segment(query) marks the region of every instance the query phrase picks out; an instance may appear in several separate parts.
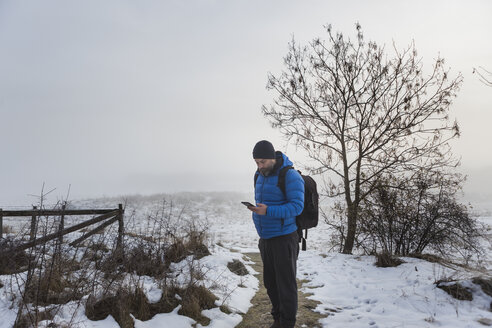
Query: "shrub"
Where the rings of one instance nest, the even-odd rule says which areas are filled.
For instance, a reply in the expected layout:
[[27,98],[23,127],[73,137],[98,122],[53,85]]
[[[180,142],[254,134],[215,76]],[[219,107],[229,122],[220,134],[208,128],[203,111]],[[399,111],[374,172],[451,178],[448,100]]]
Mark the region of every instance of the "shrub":
[[[0,269],[8,273],[26,271],[11,280],[17,283],[22,294],[20,298],[13,294],[13,306],[19,306],[15,327],[37,326],[40,321],[47,320],[49,325],[54,325],[52,312],[56,316],[62,304],[72,300],[82,302],[84,295],[91,295],[85,302],[86,313],[89,319],[100,320],[112,315],[121,327],[133,327],[133,320],[129,314],[140,320],[148,320],[158,313],[170,312],[181,303],[181,313],[187,315],[204,324],[209,320],[201,315],[201,311],[215,306],[216,297],[199,283],[204,277],[203,269],[198,259],[211,254],[206,246],[207,236],[207,224],[200,224],[193,216],[188,220],[174,216],[172,208],[168,211],[163,209],[147,221],[151,222],[143,230],[124,235],[125,248],[114,248],[113,242],[115,231],[109,229],[100,234],[93,235],[76,248],[54,241],[29,249],[28,253],[14,251],[19,242],[9,239],[0,239]],[[151,305],[139,283],[141,275],[152,276],[163,292],[161,299]],[[178,288],[173,277],[170,273],[170,263],[181,261],[187,259],[185,268],[179,278],[185,280],[187,287]],[[56,231],[59,224],[50,218],[45,217],[36,236],[45,236]],[[130,289],[128,285],[128,277],[136,280]]]
[[185,289],[180,291],[179,294],[182,298],[182,307],[178,313],[192,318],[203,325],[209,325],[210,320],[201,314],[202,310],[206,309],[210,309],[214,307],[217,297],[204,287],[200,286],[191,285]]
[[165,259],[168,266],[171,262],[178,263],[185,259],[188,256],[193,255],[196,259],[200,259],[211,254],[207,247],[201,240],[193,238],[193,235],[189,240],[178,239],[173,243],[165,248]]
[[175,296],[178,289],[172,288],[171,290],[167,289],[163,294],[159,302],[151,304],[148,300],[142,289],[138,286],[134,289],[130,289],[128,286],[119,288],[113,296],[107,296],[97,300],[92,294],[88,299],[85,306],[86,316],[91,320],[104,320],[108,315],[112,315],[121,327],[133,327],[134,324],[130,314],[136,318],[143,321],[149,320],[158,313],[169,313],[180,304]]
[[166,273],[167,269],[163,260],[162,255],[158,248],[154,245],[145,243],[141,243],[131,248],[125,255],[125,258],[123,263],[124,271],[131,273],[135,272],[138,275],[145,275],[155,277],[159,277]]
[[0,239],[0,275],[18,273],[27,270],[27,267],[30,261],[30,256],[25,253],[27,252],[17,250],[16,247],[20,245],[20,242],[15,240],[10,237]]
[[13,233],[13,228],[11,226],[7,225],[3,225],[2,229],[2,233],[5,234],[9,234]]
[[441,280],[436,283],[437,287],[443,290],[453,297],[459,300],[466,300],[470,301],[473,300],[473,296],[471,292],[466,288],[457,282],[450,283],[449,281],[443,281]]
[[51,310],[41,310],[34,313],[28,312],[23,314],[19,316],[14,324],[13,328],[20,328],[37,327],[37,323],[48,320],[49,321],[53,320],[54,316],[53,311]]
[[183,241],[182,240],[178,240],[173,243],[167,247],[165,247],[165,259],[167,264],[172,263],[170,262],[176,263],[180,262],[186,258],[187,252],[186,248]]
[[429,181],[425,176],[420,176],[411,180],[382,180],[367,197],[361,206],[359,233],[358,240],[362,247],[371,252],[381,251],[397,255],[422,254],[427,248],[444,256],[460,254],[466,259],[472,254],[481,253],[479,241],[481,234],[480,227],[477,219],[469,214],[466,206],[458,203],[455,197],[458,181],[452,180]]
[[120,327],[125,328],[134,328],[134,322],[130,315],[131,294],[129,294],[125,289],[121,289],[113,296],[104,298],[100,300],[89,297],[86,304],[86,316],[91,320],[104,320],[109,314],[113,317]]
[[179,301],[175,295],[180,295],[182,307],[178,313],[192,318],[202,324],[208,324],[209,320],[201,314],[202,310],[215,307],[216,296],[203,286],[192,285],[185,288],[178,288],[174,287],[168,288],[164,291],[160,300],[156,303],[151,304],[142,289],[138,286],[134,289],[131,289],[127,286],[120,287],[114,294],[98,299],[92,295],[88,298],[85,307],[86,316],[91,320],[104,320],[108,315],[112,315],[121,327],[132,328],[134,324],[130,314],[136,318],[143,321],[150,319],[158,313],[169,313],[179,305]]
[[[486,294],[492,297],[492,279],[487,279],[480,277],[476,277],[472,279],[472,281],[473,283],[481,286],[482,291]],[[491,305],[492,307],[492,302]]]
[[74,293],[65,290],[71,288],[68,280],[64,275],[57,271],[43,271],[38,275],[36,274],[34,278],[30,280],[25,290],[24,302],[42,305],[57,304],[62,304],[66,303],[75,297]]
[[230,271],[240,276],[243,276],[248,274],[249,273],[248,271],[242,262],[236,259],[232,260],[234,261],[228,263],[227,266]]

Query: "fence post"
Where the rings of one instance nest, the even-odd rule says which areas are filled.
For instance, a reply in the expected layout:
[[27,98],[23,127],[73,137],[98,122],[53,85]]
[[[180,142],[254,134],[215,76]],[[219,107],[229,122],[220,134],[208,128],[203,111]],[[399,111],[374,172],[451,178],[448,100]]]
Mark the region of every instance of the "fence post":
[[118,234],[117,245],[117,249],[122,251],[123,250],[122,245],[123,247],[123,236],[124,232],[123,217],[124,209],[123,211],[123,206],[124,205],[120,204],[118,206],[119,211],[118,216]]
[[[34,240],[36,236],[36,217],[38,217],[34,214],[32,217],[31,222],[30,239],[30,240]],[[37,207],[35,206],[33,206],[33,210],[37,210]]]
[[[64,230],[64,213],[66,206],[66,204],[63,204],[62,207],[62,211],[59,225],[59,229],[58,231],[60,232]],[[63,242],[63,234],[60,233],[59,240],[59,241],[60,246]]]
[[0,209],[0,238],[3,238],[3,212],[1,208]]

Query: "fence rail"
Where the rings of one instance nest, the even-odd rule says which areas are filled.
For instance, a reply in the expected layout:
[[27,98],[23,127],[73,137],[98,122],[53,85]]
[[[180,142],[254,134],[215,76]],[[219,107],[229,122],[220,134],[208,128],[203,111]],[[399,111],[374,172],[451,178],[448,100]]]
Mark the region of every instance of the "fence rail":
[[[100,232],[106,227],[118,221],[118,229],[117,248],[122,249],[122,239],[124,231],[123,219],[124,211],[122,204],[119,204],[117,209],[80,209],[76,210],[72,209],[67,210],[64,205],[59,209],[54,209],[50,210],[33,208],[33,210],[14,210],[4,211],[0,208],[0,238],[3,238],[3,217],[31,217],[31,223],[30,238],[29,242],[19,245],[15,250],[22,250],[42,244],[53,239],[58,238],[60,243],[63,242],[63,236],[67,234],[106,220],[105,222],[82,236],[70,244],[72,247],[96,233]],[[37,218],[45,216],[60,216],[60,224],[57,232],[38,238],[36,238],[37,222]],[[67,228],[65,228],[64,223],[65,216],[70,216],[72,215],[100,215],[93,218]]]
[[42,216],[58,216],[62,213],[65,215],[90,215],[105,214],[115,210],[116,209],[90,209],[68,210],[64,209],[56,210],[34,209],[32,210],[1,210],[0,210],[4,217],[19,217]]

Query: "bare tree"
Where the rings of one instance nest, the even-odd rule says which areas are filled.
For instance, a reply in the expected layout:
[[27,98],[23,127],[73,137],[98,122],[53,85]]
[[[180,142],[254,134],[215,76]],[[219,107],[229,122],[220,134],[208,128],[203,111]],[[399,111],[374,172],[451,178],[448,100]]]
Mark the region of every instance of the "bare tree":
[[326,185],[327,196],[343,196],[347,207],[347,235],[343,249],[343,253],[351,253],[354,245],[360,202],[374,190],[380,176],[385,173],[393,175],[408,175],[417,167],[432,170],[459,165],[450,152],[448,141],[460,135],[457,122],[451,122],[448,116],[449,109],[462,81],[461,75],[451,79],[442,59],[437,57],[428,74],[424,76],[422,59],[418,57],[414,45],[400,52],[394,46],[394,55],[390,59],[385,53],[384,48],[373,42],[365,42],[360,24],[356,24],[357,38],[355,43],[338,33],[333,33],[331,27],[327,25],[328,41],[317,38],[302,48],[293,40],[289,44],[289,50],[284,60],[285,69],[277,76],[270,73],[267,88],[276,92],[277,96],[272,105],[262,107],[263,114],[270,119],[273,127],[279,128],[287,138],[306,150],[313,163],[309,168],[316,174],[333,173],[339,178]]
[[492,87],[492,72],[491,72],[480,66],[477,68],[479,69],[473,68],[473,73],[478,75],[481,82],[486,85]]

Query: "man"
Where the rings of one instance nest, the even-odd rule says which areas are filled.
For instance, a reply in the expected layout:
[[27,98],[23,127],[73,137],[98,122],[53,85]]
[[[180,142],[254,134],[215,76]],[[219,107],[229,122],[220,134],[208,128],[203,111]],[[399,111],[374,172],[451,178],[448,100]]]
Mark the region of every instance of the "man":
[[303,211],[304,201],[304,181],[299,173],[292,168],[287,171],[285,177],[285,194],[278,186],[279,172],[282,168],[293,164],[286,155],[274,150],[273,144],[265,140],[257,142],[253,150],[253,157],[258,167],[255,177],[255,193],[256,207],[250,206],[255,226],[260,238],[259,247],[263,264],[264,283],[272,305],[272,314],[274,322],[271,328],[293,328],[296,322],[297,302],[296,263],[299,251],[296,217]]

